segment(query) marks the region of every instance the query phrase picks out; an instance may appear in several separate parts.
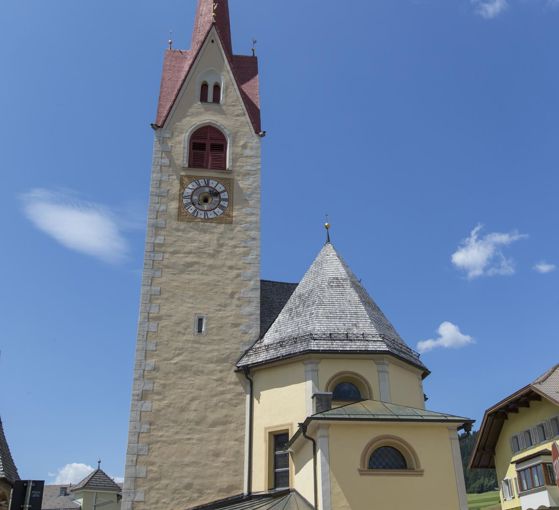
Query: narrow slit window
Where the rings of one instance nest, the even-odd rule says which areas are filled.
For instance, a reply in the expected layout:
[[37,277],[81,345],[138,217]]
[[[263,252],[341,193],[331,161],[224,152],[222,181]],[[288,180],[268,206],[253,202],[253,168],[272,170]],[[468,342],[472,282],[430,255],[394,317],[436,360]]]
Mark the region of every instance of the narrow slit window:
[[196,334],[201,335],[205,333],[206,331],[206,318],[203,316],[197,316],[195,322],[195,326]]

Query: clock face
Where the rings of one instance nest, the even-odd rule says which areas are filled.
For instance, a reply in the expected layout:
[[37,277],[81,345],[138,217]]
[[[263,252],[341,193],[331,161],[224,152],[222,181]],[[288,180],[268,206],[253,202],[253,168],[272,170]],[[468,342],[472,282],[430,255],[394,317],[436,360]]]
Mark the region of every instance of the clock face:
[[182,202],[185,210],[190,216],[200,219],[215,219],[225,214],[229,206],[230,197],[227,188],[217,180],[208,178],[200,178],[191,181],[184,189],[182,196]]

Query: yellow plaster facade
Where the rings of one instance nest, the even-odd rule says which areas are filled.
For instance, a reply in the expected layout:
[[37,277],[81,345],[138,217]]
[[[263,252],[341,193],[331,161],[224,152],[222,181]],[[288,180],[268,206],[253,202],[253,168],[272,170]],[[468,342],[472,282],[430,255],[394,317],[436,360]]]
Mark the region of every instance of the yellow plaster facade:
[[78,491],[74,494],[76,502],[80,504],[82,510],[96,510],[100,508],[104,510],[120,510],[120,495],[113,492],[93,491]]
[[[502,428],[496,447],[495,464],[497,478],[500,482],[505,479],[512,480],[513,495],[512,499],[505,499],[502,489],[500,495],[503,510],[522,510],[516,463],[519,459],[551,449],[553,443],[557,440],[557,436],[536,444],[529,448],[525,448],[513,455],[511,447],[511,438],[515,435],[532,428],[543,422],[559,415],[559,407],[547,400],[531,402],[529,408],[520,408],[518,413],[510,413]],[[553,492],[559,493],[553,487]]]

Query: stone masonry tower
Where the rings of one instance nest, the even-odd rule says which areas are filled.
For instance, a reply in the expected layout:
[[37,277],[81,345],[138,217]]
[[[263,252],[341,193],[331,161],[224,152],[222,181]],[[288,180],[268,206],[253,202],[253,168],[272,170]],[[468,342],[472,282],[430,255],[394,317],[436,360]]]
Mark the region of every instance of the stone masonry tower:
[[186,508],[247,491],[245,440],[247,391],[244,377],[235,373],[235,363],[247,347],[259,337],[260,242],[260,119],[257,57],[239,56],[232,53],[228,0],[199,0],[190,51],[169,49],[165,56],[155,132],[149,209],[124,490],[122,510],[162,510]]

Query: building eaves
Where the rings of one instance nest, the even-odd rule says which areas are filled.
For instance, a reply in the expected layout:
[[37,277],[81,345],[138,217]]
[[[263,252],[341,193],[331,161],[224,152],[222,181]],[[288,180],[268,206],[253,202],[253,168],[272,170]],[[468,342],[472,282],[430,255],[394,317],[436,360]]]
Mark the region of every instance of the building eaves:
[[8,444],[5,434],[1,418],[0,419],[0,479],[5,479],[11,484],[20,479],[19,475]]

